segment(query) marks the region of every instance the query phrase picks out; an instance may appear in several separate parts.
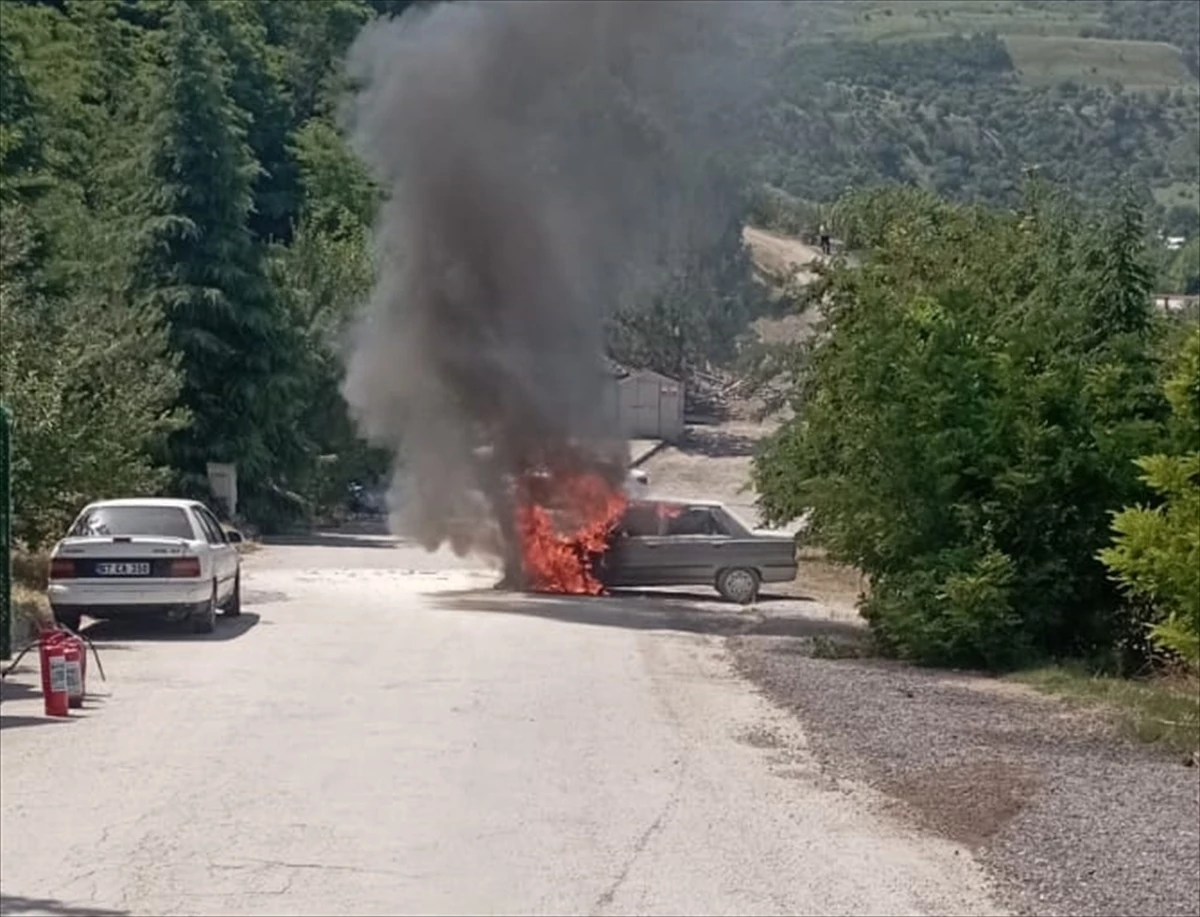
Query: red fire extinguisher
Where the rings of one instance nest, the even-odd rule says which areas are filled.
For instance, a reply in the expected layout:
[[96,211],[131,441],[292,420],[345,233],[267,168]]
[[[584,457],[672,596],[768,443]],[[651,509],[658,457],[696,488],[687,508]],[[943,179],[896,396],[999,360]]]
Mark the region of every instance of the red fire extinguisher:
[[86,650],[90,645],[101,679],[106,680],[102,664],[95,647],[88,638],[60,626],[47,626],[40,631],[36,640],[27,645],[7,668],[0,672],[0,680],[13,672],[30,649],[37,645],[39,651],[42,685],[46,716],[68,717],[70,707],[81,707],[86,689]]
[[62,639],[64,649],[65,669],[69,707],[76,708],[82,707],[84,696],[84,648],[82,640],[70,633],[65,633]]
[[65,643],[66,633],[57,629],[47,629],[40,634],[39,648],[45,712],[46,716],[63,717],[69,716],[69,704],[66,647]]

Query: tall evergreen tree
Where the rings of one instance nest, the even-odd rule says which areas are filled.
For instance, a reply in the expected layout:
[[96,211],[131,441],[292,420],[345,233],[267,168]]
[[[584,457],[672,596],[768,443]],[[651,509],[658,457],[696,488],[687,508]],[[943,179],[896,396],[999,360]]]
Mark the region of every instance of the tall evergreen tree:
[[250,230],[259,242],[290,240],[294,224],[299,216],[300,199],[299,170],[289,144],[289,133],[293,126],[292,105],[283,77],[284,51],[268,43],[268,32],[264,19],[266,4],[236,0],[202,0],[197,9],[201,23],[230,63],[227,91],[231,100],[245,115],[245,140],[259,167],[252,183],[252,205],[248,220]]
[[148,151],[150,183],[136,285],[140,294],[161,310],[167,322],[171,349],[180,356],[183,375],[182,403],[190,410],[194,422],[171,439],[172,464],[186,475],[203,475],[206,460],[236,462],[246,483],[268,480],[275,466],[275,405],[283,395],[286,330],[264,273],[262,252],[248,226],[257,166],[246,140],[246,115],[230,98],[231,65],[204,25],[201,9],[193,2],[177,3],[166,18],[165,70]]

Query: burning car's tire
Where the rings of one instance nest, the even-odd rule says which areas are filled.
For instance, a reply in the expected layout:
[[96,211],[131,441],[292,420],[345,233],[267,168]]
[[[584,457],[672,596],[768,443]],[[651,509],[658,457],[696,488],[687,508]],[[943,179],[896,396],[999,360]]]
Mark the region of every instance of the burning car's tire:
[[716,588],[723,597],[733,602],[744,605],[752,604],[757,597],[760,584],[760,578],[756,570],[746,568],[731,568],[720,571],[716,580]]

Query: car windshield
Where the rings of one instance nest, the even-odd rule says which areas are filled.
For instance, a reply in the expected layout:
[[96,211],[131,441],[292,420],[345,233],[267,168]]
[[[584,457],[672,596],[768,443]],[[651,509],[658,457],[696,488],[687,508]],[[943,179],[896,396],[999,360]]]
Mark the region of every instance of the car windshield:
[[162,536],[191,540],[194,535],[186,513],[178,507],[146,506],[110,506],[91,509],[82,514],[68,534],[75,537],[102,536]]

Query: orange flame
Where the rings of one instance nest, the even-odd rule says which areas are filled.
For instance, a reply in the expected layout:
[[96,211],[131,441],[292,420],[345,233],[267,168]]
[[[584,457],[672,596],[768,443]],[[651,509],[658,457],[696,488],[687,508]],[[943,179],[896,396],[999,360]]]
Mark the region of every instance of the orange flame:
[[527,479],[519,489],[516,524],[521,543],[522,563],[528,587],[535,592],[601,595],[605,589],[593,571],[593,564],[608,548],[612,533],[626,507],[627,497],[597,474],[586,473],[537,482],[538,497],[533,497],[534,481]]

